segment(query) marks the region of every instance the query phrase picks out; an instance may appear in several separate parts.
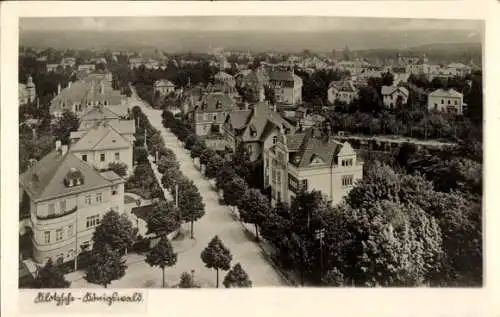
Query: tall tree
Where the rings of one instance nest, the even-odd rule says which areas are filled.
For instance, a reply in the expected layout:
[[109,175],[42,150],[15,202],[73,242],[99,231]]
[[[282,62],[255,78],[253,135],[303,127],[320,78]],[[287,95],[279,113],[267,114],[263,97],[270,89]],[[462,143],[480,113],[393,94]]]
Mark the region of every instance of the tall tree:
[[105,288],[113,281],[122,278],[125,274],[127,266],[117,251],[113,251],[108,245],[105,245],[101,248],[90,251],[90,256],[89,265],[86,269],[86,273],[85,278],[88,282],[101,285]]
[[47,263],[43,267],[39,268],[36,274],[34,281],[34,288],[68,288],[71,283],[65,279],[64,274],[60,267],[54,264],[50,257]]
[[223,189],[225,183],[229,182],[231,180],[236,177],[236,174],[230,165],[226,162],[225,162],[222,167],[217,171],[216,178],[216,185],[218,189]]
[[71,131],[77,131],[79,127],[79,120],[77,116],[72,112],[66,109],[62,114],[62,115],[54,124],[52,128],[54,136],[64,144],[69,144],[69,139]]
[[206,164],[205,175],[208,179],[212,179],[216,177],[217,173],[222,167],[224,163],[223,159],[218,155],[215,155],[210,158]]
[[106,245],[110,246],[114,250],[121,254],[123,254],[127,249],[131,247],[135,239],[135,235],[136,233],[131,222],[125,214],[118,214],[117,211],[111,210],[105,214],[100,223],[96,228],[92,237],[95,249],[100,249]]
[[159,201],[153,205],[152,213],[148,216],[147,221],[147,225],[148,229],[147,233],[153,233],[158,236],[162,236],[166,235],[180,228],[180,218],[179,211],[177,207],[175,207],[174,203],[169,201]]
[[125,177],[127,174],[127,170],[128,168],[126,164],[125,163],[115,162],[110,162],[106,170],[110,170],[114,172],[119,176],[121,177]]
[[201,254],[201,258],[207,268],[216,270],[216,287],[219,288],[219,270],[223,270],[226,271],[230,269],[230,265],[232,260],[232,256],[229,250],[224,245],[217,235],[209,243],[207,247],[203,250]]
[[240,212],[240,216],[242,221],[254,224],[255,228],[255,232],[257,241],[259,241],[259,232],[258,228],[263,222],[267,216],[270,210],[270,206],[266,196],[265,196],[257,189],[252,188],[246,191],[238,206]]
[[157,266],[161,268],[162,272],[162,288],[166,287],[165,286],[165,268],[174,266],[177,261],[177,255],[174,251],[172,246],[170,242],[166,236],[162,236],[158,243],[152,248],[146,256],[145,262],[151,266]]
[[232,160],[233,165],[236,173],[241,177],[246,180],[250,178],[252,170],[251,169],[251,165],[250,154],[242,142],[237,147]]
[[242,198],[248,189],[246,182],[240,177],[236,176],[230,181],[225,183],[223,187],[224,196],[223,197],[225,203],[230,206],[239,206],[239,202]]
[[236,288],[241,287],[239,288],[248,287],[252,287],[252,283],[248,275],[243,269],[239,262],[228,272],[223,281],[223,285],[227,288]]
[[197,187],[195,186],[193,181],[189,180],[188,181],[180,182],[179,185],[179,200],[178,205],[181,212],[183,222],[184,221],[189,221],[191,226],[191,238],[194,238],[194,222],[201,218],[205,213],[205,206],[203,200]]

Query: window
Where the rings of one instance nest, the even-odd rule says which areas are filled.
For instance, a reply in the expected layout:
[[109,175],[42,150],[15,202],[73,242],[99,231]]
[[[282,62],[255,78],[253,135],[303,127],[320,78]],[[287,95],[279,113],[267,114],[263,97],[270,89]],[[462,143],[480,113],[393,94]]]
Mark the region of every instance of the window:
[[63,213],[66,211],[66,200],[63,200],[59,202],[60,206],[60,212]]
[[114,195],[118,194],[117,193],[117,186],[113,186],[111,190],[111,194]]
[[215,121],[217,120],[217,116],[215,114],[213,117],[214,122]]
[[50,244],[50,231],[45,231],[44,234],[44,243],[48,244],[49,242]]
[[56,232],[56,241],[59,241],[63,239],[63,232],[62,227],[61,229],[57,229]]
[[50,216],[54,215],[55,211],[55,205],[52,203],[48,205],[48,215]]
[[272,183],[275,184],[276,182],[276,170],[273,169],[271,175]]
[[441,100],[441,104],[444,104],[444,100]]
[[448,100],[448,105],[452,104],[451,103],[451,102],[452,101]]
[[97,203],[101,203],[102,201],[102,193],[97,193],[96,196],[96,201]]
[[69,258],[73,258],[74,256],[74,251],[75,250],[72,249],[68,250],[67,258],[68,257]]
[[281,202],[281,192],[279,191],[277,192],[277,196],[276,200],[279,202]]
[[273,136],[273,144],[276,144],[277,142],[277,136]]
[[456,99],[454,102],[455,105],[458,105],[458,103]]
[[115,152],[114,157],[115,155],[115,161],[119,161],[120,159],[120,153],[119,152]]
[[277,173],[277,184],[280,185],[281,185],[281,172],[279,171],[277,171],[276,175]]
[[105,161],[105,154],[103,153],[101,154],[100,155],[100,161],[103,162]]
[[97,226],[99,223],[100,222],[99,215],[92,215],[94,216],[87,217],[86,220],[86,226],[87,228]]
[[304,180],[302,180],[301,183],[301,188],[302,188],[307,191],[308,189],[308,180],[306,179]]
[[67,233],[68,237],[72,237],[73,235],[73,225],[69,225],[67,231]]
[[353,185],[353,175],[346,175],[342,176],[342,186],[345,187]]
[[85,154],[83,155],[82,156],[82,160],[86,162],[87,160],[87,155]]
[[91,204],[91,195],[87,195],[86,197],[85,195],[85,204]]

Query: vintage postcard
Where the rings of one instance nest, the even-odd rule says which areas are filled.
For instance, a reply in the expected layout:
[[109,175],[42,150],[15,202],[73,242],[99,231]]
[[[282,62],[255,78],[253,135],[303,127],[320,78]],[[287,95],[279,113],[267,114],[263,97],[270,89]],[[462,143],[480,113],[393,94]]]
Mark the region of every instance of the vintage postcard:
[[[171,315],[215,314],[214,301],[234,303],[223,309],[228,315],[244,302],[250,315],[305,314],[315,299],[326,309],[333,302],[353,306],[358,295],[385,302],[380,312],[396,313],[389,305],[402,308],[419,295],[442,315],[487,316],[493,292],[485,261],[492,256],[485,245],[485,163],[486,87],[485,45],[486,13],[478,8],[455,16],[426,15],[421,4],[414,7],[422,16],[367,14],[336,13],[334,6],[304,14],[268,14],[274,10],[247,15],[228,4],[229,14],[222,6],[194,15],[195,3],[180,5],[176,14],[145,14],[131,16],[129,10],[74,16],[71,5],[57,13],[39,16],[31,9],[8,20],[17,28],[1,38],[10,42],[9,57],[2,57],[2,135],[2,282],[10,285],[2,288],[2,305],[18,303],[8,311],[21,315],[67,313],[154,315],[173,305]],[[455,306],[449,309],[438,308],[440,303]],[[302,300],[305,307],[292,310]],[[98,3],[86,4],[97,10]],[[248,296],[255,297],[255,308]]]

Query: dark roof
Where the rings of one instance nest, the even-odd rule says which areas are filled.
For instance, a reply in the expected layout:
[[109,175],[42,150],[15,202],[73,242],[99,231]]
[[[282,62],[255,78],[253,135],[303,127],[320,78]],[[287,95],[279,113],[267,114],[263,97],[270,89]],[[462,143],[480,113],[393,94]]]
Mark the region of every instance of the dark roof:
[[[222,93],[208,93],[202,97],[197,110],[199,112],[210,112],[223,111],[234,110],[237,108],[235,102],[229,95]],[[219,104],[219,107],[216,106]]]
[[269,75],[270,79],[270,80],[283,81],[294,81],[294,76],[293,72],[289,71],[271,71]]
[[251,110],[241,110],[239,111],[234,111],[230,113],[228,122],[231,124],[234,129],[241,129],[247,122],[249,117],[252,112]]
[[[293,151],[294,148],[296,152],[290,159],[291,163],[298,167],[308,167],[314,158],[319,158],[326,166],[331,166],[335,161],[336,157],[343,145],[332,138],[327,139],[326,137],[321,136],[315,129],[311,128],[300,134],[295,136],[287,137],[286,140],[289,151]],[[318,135],[314,134],[318,133]]]
[[[269,132],[276,128],[278,128],[282,126],[291,130],[295,128],[290,123],[282,118],[280,114],[269,109],[269,105],[265,102],[260,102],[254,105],[250,119],[242,135],[243,142],[259,141],[263,139],[268,136]],[[252,128],[255,132],[253,135],[251,132]]]
[[[19,177],[20,184],[26,191],[32,200],[44,200],[59,196],[74,194],[105,186],[109,186],[113,183],[105,178],[89,164],[81,160],[68,151],[64,156],[60,151],[55,150],[37,162]],[[64,181],[68,173],[78,171],[83,177],[83,184],[78,186],[66,187]]]

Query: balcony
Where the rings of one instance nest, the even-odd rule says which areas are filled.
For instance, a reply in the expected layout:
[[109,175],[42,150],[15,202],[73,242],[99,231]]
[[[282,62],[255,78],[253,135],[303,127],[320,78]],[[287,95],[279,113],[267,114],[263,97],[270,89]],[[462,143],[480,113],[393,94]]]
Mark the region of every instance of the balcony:
[[41,216],[37,215],[37,220],[49,220],[58,218],[66,216],[76,212],[77,211],[77,207],[76,206],[71,209],[64,212],[65,213],[52,214],[54,215]]

